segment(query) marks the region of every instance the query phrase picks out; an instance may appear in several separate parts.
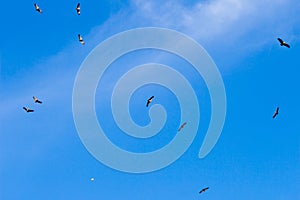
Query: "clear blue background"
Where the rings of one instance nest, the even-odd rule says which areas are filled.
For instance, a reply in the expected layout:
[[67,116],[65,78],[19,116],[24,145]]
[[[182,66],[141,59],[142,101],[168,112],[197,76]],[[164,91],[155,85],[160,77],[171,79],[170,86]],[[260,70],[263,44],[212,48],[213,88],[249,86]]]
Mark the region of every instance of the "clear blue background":
[[[0,69],[0,199],[191,199],[284,199],[300,199],[300,193],[300,101],[299,88],[300,20],[299,16],[300,0],[264,0],[235,0],[175,1],[143,0],[113,1],[104,0],[80,1],[82,8],[81,16],[77,16],[75,9],[78,1],[36,1],[43,11],[41,15],[34,10],[32,1],[1,2],[0,25],[1,23]],[[199,131],[192,145],[182,157],[167,168],[148,174],[128,174],[116,171],[105,166],[91,156],[81,142],[74,125],[72,113],[72,90],[77,71],[81,63],[94,47],[112,35],[133,28],[146,26],[156,26],[174,29],[190,36],[202,45],[212,57],[221,72],[226,89],[228,107],[225,125],[221,137],[212,152],[203,159],[198,159],[197,155],[210,120],[210,101],[208,92],[201,77],[194,74],[190,65],[171,55],[161,56],[161,52],[137,52],[113,65],[110,74],[118,74],[118,63],[122,70],[136,65],[153,61],[169,64],[180,70],[191,82],[199,99],[201,110],[201,118]],[[98,119],[105,118],[107,130],[111,127],[110,137],[119,145],[134,151],[142,152],[155,149],[167,143],[173,137],[168,130],[177,130],[179,121],[178,103],[173,95],[167,90],[148,85],[135,93],[129,107],[133,118],[139,125],[146,125],[149,121],[143,99],[153,92],[157,92],[161,100],[153,101],[166,107],[169,117],[164,132],[149,141],[137,141],[121,136],[121,132],[109,118],[109,109],[101,104],[103,94],[100,85],[96,97]],[[277,36],[292,44],[290,49],[279,46]],[[33,94],[43,101],[43,105],[35,105],[32,100]],[[23,105],[35,109],[34,113],[27,114],[22,109]],[[77,39],[78,32],[82,35],[87,45],[82,46]],[[272,119],[272,115],[278,105],[281,111],[276,119]],[[211,188],[199,196],[198,191],[207,186]],[[169,105],[169,97],[174,101]],[[89,181],[92,176],[95,180]]]

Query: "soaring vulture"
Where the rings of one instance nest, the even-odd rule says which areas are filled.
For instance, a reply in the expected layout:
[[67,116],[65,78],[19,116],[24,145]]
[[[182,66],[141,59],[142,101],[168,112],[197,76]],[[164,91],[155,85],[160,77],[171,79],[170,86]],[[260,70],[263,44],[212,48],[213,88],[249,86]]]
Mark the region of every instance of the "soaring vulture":
[[179,132],[184,128],[187,123],[188,122],[185,122],[179,127],[178,132]]
[[42,13],[42,11],[39,6],[35,3],[34,4],[35,10],[40,13]]
[[210,188],[208,187],[202,189],[199,191],[200,195],[203,191],[204,192]]
[[83,46],[85,43],[81,35],[79,33],[78,35],[78,39]]
[[33,112],[35,111],[26,107],[23,107],[23,109],[28,113]]
[[43,102],[41,101],[37,98],[34,96],[33,95],[33,99],[35,103],[37,103],[41,104]]
[[80,15],[80,3],[78,3],[76,9],[78,15]]
[[279,113],[279,107],[277,107],[276,110],[273,115],[273,120]]
[[280,43],[281,46],[286,46],[284,47],[290,48],[290,45],[288,44],[280,38],[277,38]]
[[146,107],[150,106],[149,105],[152,101],[154,97],[155,96],[151,96],[147,101]]

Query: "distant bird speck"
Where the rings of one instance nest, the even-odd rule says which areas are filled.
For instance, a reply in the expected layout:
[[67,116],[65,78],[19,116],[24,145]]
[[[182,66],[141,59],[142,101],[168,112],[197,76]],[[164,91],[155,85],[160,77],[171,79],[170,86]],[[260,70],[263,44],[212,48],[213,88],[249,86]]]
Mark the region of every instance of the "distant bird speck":
[[43,102],[41,101],[37,98],[34,96],[33,95],[33,99],[35,103],[37,103],[41,104]]
[[179,132],[184,128],[187,123],[188,122],[185,122],[179,127],[178,132]]
[[80,9],[80,3],[78,3],[76,9],[78,15],[80,15],[81,14]]
[[81,35],[79,33],[78,35],[78,39],[83,46],[85,43]]
[[42,13],[42,11],[39,6],[35,3],[34,4],[35,10],[40,13]]
[[152,101],[154,97],[155,96],[151,96],[147,101],[146,107],[150,106],[149,105]]
[[28,113],[33,112],[35,111],[26,107],[23,107],[23,109]]
[[279,113],[279,107],[277,107],[275,112],[274,113],[272,118],[274,119]]
[[93,177],[89,180],[94,181],[95,179]]
[[199,191],[200,195],[203,191],[204,192],[210,188],[208,187],[202,189]]
[[288,44],[280,38],[277,38],[280,43],[281,46],[286,46],[284,47],[290,48],[290,45]]

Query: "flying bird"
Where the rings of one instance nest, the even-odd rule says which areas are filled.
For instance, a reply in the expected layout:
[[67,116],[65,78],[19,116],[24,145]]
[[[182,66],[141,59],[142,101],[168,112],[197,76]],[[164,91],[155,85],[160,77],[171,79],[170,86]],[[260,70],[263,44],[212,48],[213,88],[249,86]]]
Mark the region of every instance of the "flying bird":
[[276,110],[273,115],[273,120],[279,113],[279,107],[277,107]]
[[154,97],[155,96],[151,96],[147,101],[146,107],[150,106],[149,105],[152,101]]
[[178,132],[179,132],[184,128],[187,123],[188,122],[185,122],[179,127]]
[[92,178],[89,179],[92,181],[96,180],[92,177]]
[[37,103],[41,104],[43,102],[41,101],[37,98],[34,96],[33,95],[33,99],[35,103]]
[[34,112],[34,110],[24,107],[23,108],[27,113]]
[[80,3],[78,3],[76,9],[78,15],[80,15]]
[[277,38],[280,43],[281,46],[287,46],[285,47],[290,48],[290,45],[288,44],[280,38]]
[[34,4],[35,10],[40,13],[42,13],[42,11],[39,6],[35,3]]
[[203,191],[204,192],[210,188],[208,187],[202,189],[199,191],[200,195]]
[[78,33],[78,38],[81,44],[84,45],[85,43],[81,35],[79,34]]

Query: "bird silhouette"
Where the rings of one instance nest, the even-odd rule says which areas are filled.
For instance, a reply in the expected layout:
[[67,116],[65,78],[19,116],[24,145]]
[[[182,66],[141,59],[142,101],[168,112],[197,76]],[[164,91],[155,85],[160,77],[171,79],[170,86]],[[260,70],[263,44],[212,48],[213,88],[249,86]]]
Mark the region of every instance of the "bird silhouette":
[[79,33],[78,35],[78,39],[83,46],[85,43],[81,35]]
[[80,3],[78,3],[76,9],[78,15],[82,14],[80,12]]
[[188,122],[185,122],[179,127],[178,132],[179,132],[184,128],[187,123]]
[[147,101],[146,107],[150,106],[149,105],[152,101],[154,97],[155,96],[151,96]]
[[279,113],[279,107],[277,107],[275,112],[274,113],[272,118],[274,119]]
[[35,111],[26,107],[23,107],[23,109],[28,113],[33,112]]
[[277,38],[280,43],[281,46],[286,46],[284,47],[290,48],[290,45],[288,44],[280,38]]
[[42,11],[39,6],[35,3],[34,4],[35,10],[40,13],[42,13]]
[[41,104],[43,102],[41,101],[37,98],[34,96],[33,95],[33,99],[35,103],[37,103]]
[[202,189],[199,191],[200,195],[203,191],[204,192],[210,188],[208,187]]

